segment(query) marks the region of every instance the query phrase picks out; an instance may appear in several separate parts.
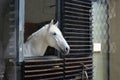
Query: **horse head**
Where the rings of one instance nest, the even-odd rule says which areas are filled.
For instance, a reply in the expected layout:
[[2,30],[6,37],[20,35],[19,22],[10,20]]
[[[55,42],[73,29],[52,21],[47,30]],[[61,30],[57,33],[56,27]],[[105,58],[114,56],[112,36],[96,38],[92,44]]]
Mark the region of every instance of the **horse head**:
[[63,54],[68,54],[70,49],[69,45],[68,44],[65,39],[64,39],[62,34],[58,27],[58,21],[55,25],[53,22],[53,20],[48,24],[47,24],[37,31],[32,34],[27,40],[24,44],[24,55],[25,57],[36,56],[43,56],[48,46],[52,47],[56,49],[62,53]]
[[46,33],[48,34],[46,34],[47,38],[46,36],[47,40],[46,38],[48,45],[48,46],[52,47],[56,49],[60,52],[64,54],[68,54],[70,49],[69,45],[68,44],[64,38],[61,32],[58,27],[58,23],[57,21],[54,25],[53,20],[50,20],[52,21],[48,24],[47,31]]

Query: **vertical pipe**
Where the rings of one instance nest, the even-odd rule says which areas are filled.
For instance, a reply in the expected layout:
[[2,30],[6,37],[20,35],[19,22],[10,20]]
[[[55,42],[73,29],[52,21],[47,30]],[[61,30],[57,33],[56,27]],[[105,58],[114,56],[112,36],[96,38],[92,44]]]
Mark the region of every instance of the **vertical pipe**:
[[16,55],[17,69],[16,68],[17,72],[16,70],[17,78],[17,80],[23,80],[22,72],[22,68],[23,56],[23,41],[24,37],[23,39],[24,35],[24,2],[25,4],[24,0],[14,0],[15,4],[15,19],[16,33]]
[[107,66],[108,70],[107,68],[108,76],[107,74],[108,80],[110,80],[110,43],[109,39],[110,39],[109,31],[110,27],[109,22],[109,0],[106,0],[107,10],[107,27],[108,25],[107,31],[108,37],[107,42],[108,46],[108,50],[107,53],[108,51],[107,58]]
[[19,52],[19,26],[18,28],[19,22],[19,0],[14,0],[15,8],[15,30],[16,42],[15,41],[16,47],[16,65],[17,63],[16,68],[16,78],[17,80],[21,80],[18,78],[20,77],[20,73],[19,70],[20,72],[19,67],[19,54],[18,56]]
[[24,57],[23,56],[23,50],[24,36],[24,16],[25,18],[24,14],[25,4],[25,0],[19,0],[19,62],[23,62]]
[[[58,29],[62,29],[61,23],[62,25],[61,20],[61,6],[62,8],[61,4],[61,0],[56,0],[56,6],[57,4],[56,9],[56,19],[57,19],[59,23],[58,27],[60,28]],[[60,53],[61,55],[61,53],[57,51],[54,53],[57,53],[57,56],[61,57]]]
[[56,9],[57,11],[57,19],[59,22],[59,28],[61,28],[61,0],[56,0],[57,4],[56,8],[57,7]]
[[18,64],[19,58],[18,56],[20,55],[18,55],[19,51],[19,43],[18,45],[19,41],[19,26],[18,28],[19,22],[19,0],[14,0],[15,6],[15,30],[16,42],[15,41],[16,45],[16,61]]
[[[62,31],[63,28],[62,23],[62,14],[63,2],[62,4],[63,0],[56,0],[57,2],[57,16],[59,23],[59,27]],[[65,55],[62,55],[62,53],[58,53],[60,58],[63,58],[63,73],[64,71],[63,79],[65,79]]]

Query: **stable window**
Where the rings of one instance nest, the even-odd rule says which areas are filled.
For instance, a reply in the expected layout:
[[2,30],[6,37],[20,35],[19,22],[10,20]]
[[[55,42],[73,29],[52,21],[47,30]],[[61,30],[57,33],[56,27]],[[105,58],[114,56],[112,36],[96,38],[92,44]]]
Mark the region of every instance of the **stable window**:
[[[56,20],[57,16],[56,7],[56,0],[34,0],[36,1],[32,0],[25,0],[25,16],[24,31],[24,41],[25,43],[27,39],[30,35],[38,30],[46,24],[49,24],[52,19]],[[51,55],[55,55],[55,50],[52,48],[48,47],[48,48],[44,56]]]
[[[23,61],[24,60],[23,53],[22,54],[23,50],[23,44],[27,41],[28,37],[38,30],[46,24],[50,23],[50,22],[53,18],[54,22],[55,23],[56,23],[58,19],[57,8],[56,4],[57,4],[56,0],[34,0],[36,1],[32,0],[20,0],[19,3],[20,3],[19,8],[19,24],[20,22],[19,27],[20,32],[19,35],[20,33],[19,41],[20,39],[19,43],[22,43],[18,46],[20,47],[19,50],[19,61]],[[54,48],[48,47],[46,53],[45,52],[44,56],[53,56],[57,55],[57,51]],[[22,51],[20,51],[21,49]]]
[[[91,25],[92,25],[91,17],[92,17],[91,13],[92,5],[92,1],[90,0],[20,0],[19,3],[19,44],[19,61],[24,63],[22,65],[23,74],[23,78],[26,79],[30,79],[34,80],[39,79],[52,80],[50,79],[59,80],[68,80],[72,79],[73,80],[80,79],[82,80],[87,79],[92,80],[92,73],[93,68],[92,59],[92,29]],[[32,33],[41,28],[40,26],[42,26],[47,23],[49,23],[51,19],[54,19],[59,21],[60,23],[60,28],[62,31],[66,40],[67,40],[71,48],[69,55],[65,55],[64,57],[55,59],[44,59],[40,57],[41,58],[34,59],[24,60],[22,53],[23,44]],[[50,55],[57,55],[53,53],[57,53],[54,49],[50,49],[47,53],[50,53]]]

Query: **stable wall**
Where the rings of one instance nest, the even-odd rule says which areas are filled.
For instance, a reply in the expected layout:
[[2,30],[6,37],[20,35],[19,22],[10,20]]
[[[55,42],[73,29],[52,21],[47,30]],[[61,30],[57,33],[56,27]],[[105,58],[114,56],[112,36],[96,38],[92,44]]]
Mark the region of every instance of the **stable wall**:
[[[16,70],[15,72],[16,68],[13,62],[9,62],[9,59],[10,57],[8,52],[5,51],[7,51],[7,47],[9,44],[10,39],[11,35],[10,37],[11,28],[9,26],[9,15],[10,17],[9,10],[9,0],[0,0],[0,80],[4,80],[2,78],[4,77],[5,80],[16,80]],[[12,51],[14,51],[13,49]]]
[[110,45],[111,49],[110,54],[110,80],[120,80],[120,0],[111,0],[110,5]]
[[106,3],[102,0],[95,0],[94,2],[93,0],[92,7],[93,7],[92,11],[93,25],[92,23],[93,29],[93,43],[97,43],[101,44],[101,51],[95,52],[93,52],[93,66],[94,64],[93,68],[94,66],[93,73],[93,80],[106,80],[108,79],[108,75],[107,77],[108,74],[107,72],[108,66],[107,68],[108,64],[108,43],[107,45],[108,41],[108,32],[107,32],[108,30],[107,17],[108,19],[107,15],[108,17],[107,11],[108,11]]
[[[34,23],[38,23],[46,21],[48,21],[55,18],[55,11],[56,7],[53,5],[56,5],[56,0],[25,0],[25,22]],[[55,7],[52,7],[53,6]]]

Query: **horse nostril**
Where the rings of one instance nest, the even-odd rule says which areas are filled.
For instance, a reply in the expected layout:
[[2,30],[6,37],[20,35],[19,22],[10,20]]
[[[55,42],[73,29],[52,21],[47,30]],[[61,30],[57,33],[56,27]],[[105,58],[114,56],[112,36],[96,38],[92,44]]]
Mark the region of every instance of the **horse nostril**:
[[67,47],[65,49],[65,53],[68,54],[70,49],[71,48]]
[[68,48],[66,46],[65,50],[68,51]]

